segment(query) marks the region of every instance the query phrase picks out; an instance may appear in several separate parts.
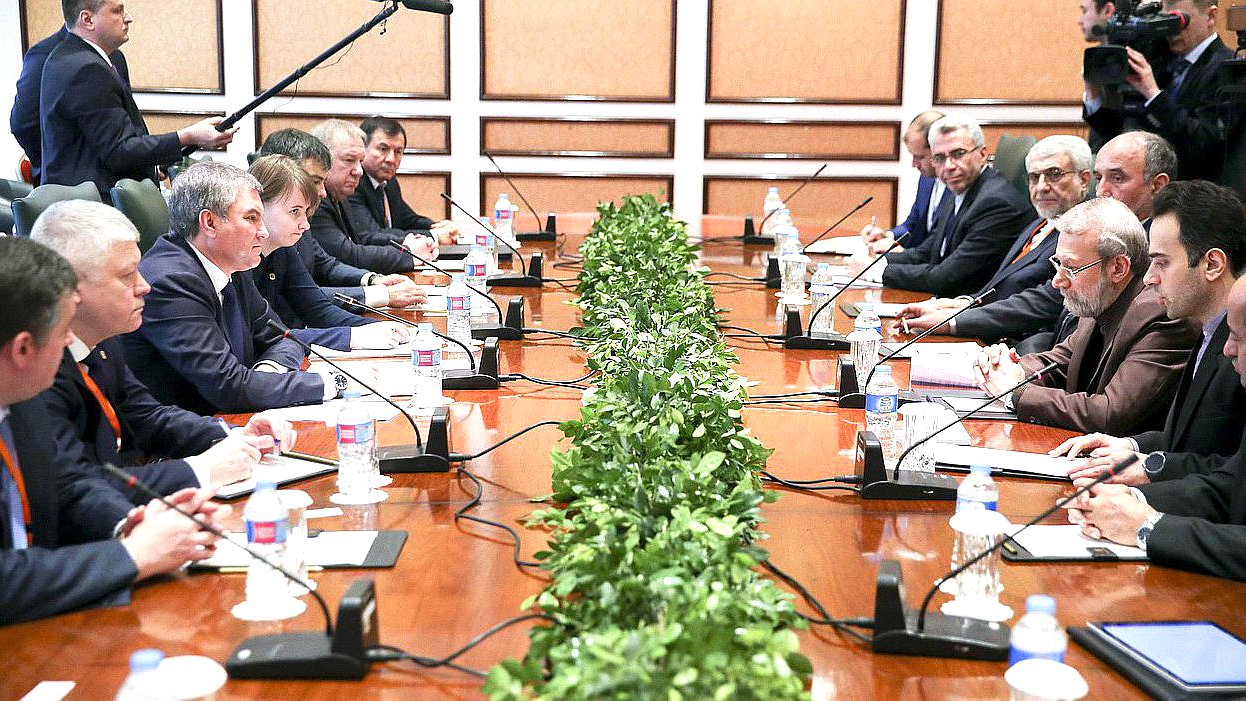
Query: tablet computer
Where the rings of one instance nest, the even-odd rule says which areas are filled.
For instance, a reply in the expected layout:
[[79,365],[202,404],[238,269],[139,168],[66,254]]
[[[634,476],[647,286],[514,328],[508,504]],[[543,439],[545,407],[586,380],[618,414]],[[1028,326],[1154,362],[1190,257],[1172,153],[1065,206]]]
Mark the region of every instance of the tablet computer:
[[1132,661],[1167,680],[1184,691],[1222,693],[1231,692],[1246,693],[1246,641],[1211,621],[1155,621],[1143,622],[1092,623],[1089,627],[1105,641],[1129,657]]

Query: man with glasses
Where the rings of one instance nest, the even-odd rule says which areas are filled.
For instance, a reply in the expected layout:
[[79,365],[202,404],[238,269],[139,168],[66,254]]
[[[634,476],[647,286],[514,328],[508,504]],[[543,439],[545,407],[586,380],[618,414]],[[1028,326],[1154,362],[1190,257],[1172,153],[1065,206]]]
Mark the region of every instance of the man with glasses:
[[[1022,291],[1047,284],[1053,273],[1046,259],[1054,252],[1059,235],[1057,218],[1086,198],[1091,176],[1091,153],[1087,142],[1075,136],[1058,135],[1045,138],[1034,145],[1026,156],[1030,200],[1040,217],[1022,228],[996,272],[973,296],[980,296],[993,289],[993,301],[1007,298]],[[970,295],[954,298],[937,298],[908,305],[897,314],[897,318],[906,319],[909,330],[923,331],[940,323],[950,315],[970,304]],[[996,328],[974,328],[975,336],[995,339],[1007,336],[1007,319],[992,319],[998,323]],[[948,333],[957,334],[955,318],[949,324]]]
[[[971,120],[948,116],[931,125],[928,135],[934,164],[939,178],[955,196],[936,211],[933,233],[919,246],[888,254],[883,262],[871,269],[867,279],[882,282],[886,287],[922,291],[948,297],[972,293],[983,286],[999,266],[1023,225],[1032,219],[1034,212],[1028,201],[998,172],[988,166],[984,136],[979,125]],[[849,259],[849,274],[855,274],[870,264],[873,255],[864,252]]]
[[929,126],[945,115],[941,112],[929,110],[917,115],[908,126],[902,140],[912,159],[912,165],[920,174],[916,199],[905,221],[889,230],[884,230],[872,224],[863,228],[860,234],[873,252],[878,253],[893,245],[895,237],[908,233],[905,246],[899,246],[896,250],[918,246],[925,240],[934,224],[936,211],[945,197],[951,198],[951,193],[936,176],[936,170],[932,161],[928,137]]
[[1097,198],[1074,207],[1060,219],[1061,235],[1051,261],[1056,272],[1052,283],[1060,291],[1070,312],[1079,317],[1076,331],[1050,351],[1022,356],[1002,344],[982,349],[976,365],[983,390],[996,395],[1021,382],[1027,374],[1055,362],[1056,369],[1005,398],[1020,420],[1082,431],[1121,435],[1162,427],[1191,347],[1197,338],[1197,325],[1188,319],[1169,320],[1157,293],[1146,289],[1141,273],[1147,268],[1147,236],[1136,216],[1123,203],[1107,198]]
[[1229,189],[1204,181],[1174,182],[1155,201],[1156,216],[1150,239],[1151,264],[1143,281],[1155,289],[1170,318],[1195,319],[1202,327],[1202,337],[1191,353],[1163,429],[1121,438],[1099,433],[1068,439],[1051,453],[1072,456],[1089,453],[1092,458],[1071,472],[1072,478],[1091,477],[1133,452],[1139,460],[1110,481],[1135,485],[1176,478],[1217,468],[1238,449],[1246,422],[1246,393],[1229,357],[1219,354],[1231,332],[1227,320],[1228,301],[1232,289],[1246,267],[1246,208]]

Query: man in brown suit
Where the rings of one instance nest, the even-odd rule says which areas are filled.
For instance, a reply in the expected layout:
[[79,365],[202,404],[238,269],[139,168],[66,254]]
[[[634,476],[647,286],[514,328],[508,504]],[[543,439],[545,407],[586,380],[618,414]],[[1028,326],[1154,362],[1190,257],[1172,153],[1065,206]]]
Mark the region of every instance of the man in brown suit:
[[1078,430],[1123,435],[1161,427],[1190,351],[1199,335],[1195,323],[1189,319],[1169,320],[1155,292],[1145,289],[1142,274],[1148,266],[1148,239],[1138,219],[1125,205],[1113,199],[1098,198],[1076,206],[1059,219],[1061,237],[1052,260],[1057,270],[1052,284],[1060,291],[1070,312],[1080,318],[1074,333],[1050,351],[1021,357],[1003,344],[984,348],[977,364],[983,389],[995,395],[1020,382],[1026,374],[1054,361],[1056,369],[1034,383],[1015,391],[1008,399],[1020,420]]

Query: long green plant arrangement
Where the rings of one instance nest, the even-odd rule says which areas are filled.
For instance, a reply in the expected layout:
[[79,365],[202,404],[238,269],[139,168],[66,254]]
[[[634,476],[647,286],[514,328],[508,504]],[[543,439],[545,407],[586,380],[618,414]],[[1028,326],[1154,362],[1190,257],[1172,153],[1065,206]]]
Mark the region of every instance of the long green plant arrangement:
[[803,626],[790,597],[756,571],[767,553],[758,546],[761,504],[774,493],[764,491],[758,476],[770,452],[743,427],[740,410],[746,397],[742,379],[730,367],[736,360],[715,332],[717,309],[683,225],[672,218],[668,206],[648,195],[598,207],[599,219],[582,248],[584,263],[578,289],[584,329],[582,343],[600,379],[586,394],[581,418],[561,425],[571,447],[552,452],[554,500],[560,505],[532,513],[528,524],[551,531],[548,549],[535,555],[552,576],[551,585],[523,605],[540,609],[554,623],[531,630],[528,654],[493,667],[484,689],[493,700],[656,699],[772,700],[805,698],[810,668],[793,629]]

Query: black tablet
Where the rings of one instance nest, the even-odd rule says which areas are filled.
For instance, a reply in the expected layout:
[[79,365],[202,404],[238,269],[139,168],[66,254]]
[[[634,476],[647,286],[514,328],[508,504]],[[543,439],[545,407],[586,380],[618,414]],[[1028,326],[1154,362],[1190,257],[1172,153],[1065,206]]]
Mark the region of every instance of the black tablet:
[[1226,692],[1235,691],[1246,692],[1246,641],[1210,621],[1158,621],[1153,622],[1093,623],[1089,625],[1106,641],[1129,656],[1140,665],[1158,674],[1186,691]]

